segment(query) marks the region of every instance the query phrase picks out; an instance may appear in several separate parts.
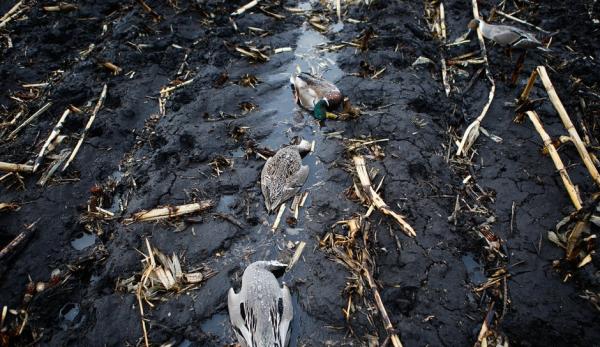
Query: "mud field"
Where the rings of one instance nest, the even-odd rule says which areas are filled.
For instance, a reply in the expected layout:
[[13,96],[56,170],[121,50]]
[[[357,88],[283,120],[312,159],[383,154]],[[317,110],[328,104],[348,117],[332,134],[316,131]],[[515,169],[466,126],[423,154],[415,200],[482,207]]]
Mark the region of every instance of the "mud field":
[[[237,343],[228,319],[226,300],[229,287],[239,288],[242,271],[251,261],[276,259],[288,263],[303,241],[306,246],[294,266],[279,278],[291,289],[294,305],[291,346],[391,346],[368,286],[362,296],[348,289],[353,277],[320,242],[336,222],[365,214],[368,208],[352,197],[353,163],[348,144],[380,140],[357,149],[378,172],[374,185],[384,177],[379,194],[416,229],[416,238],[405,236],[390,218],[376,211],[369,217],[375,280],[392,324],[404,346],[466,346],[475,344],[488,311],[493,334],[515,346],[592,346],[600,344],[600,316],[592,294],[600,292],[599,257],[580,268],[563,260],[566,252],[548,240],[548,232],[574,209],[550,157],[541,154],[542,141],[529,120],[514,124],[515,102],[533,68],[544,64],[579,133],[585,124],[593,155],[598,145],[600,105],[599,70],[600,5],[590,1],[520,1],[504,3],[504,11],[526,21],[553,33],[550,55],[529,51],[515,87],[509,81],[518,53],[508,58],[502,48],[486,41],[490,68],[496,84],[495,98],[482,126],[501,143],[481,134],[465,158],[456,156],[456,145],[468,124],[479,115],[490,91],[481,64],[449,66],[451,92],[445,96],[440,60],[480,50],[476,37],[458,46],[446,46],[431,33],[423,1],[342,2],[343,24],[337,22],[335,3],[266,1],[240,15],[230,16],[247,1],[77,1],[75,9],[44,10],[45,2],[24,1],[25,10],[0,30],[0,162],[32,164],[65,109],[74,106],[61,131],[67,137],[41,164],[37,173],[2,174],[0,203],[15,203],[13,211],[0,211],[0,249],[35,222],[32,235],[0,264],[0,306],[10,308],[2,328],[2,345],[99,346],[144,345],[139,303],[131,286],[141,279],[148,242],[166,255],[177,254],[185,271],[202,271],[204,281],[175,293],[159,293],[151,305],[143,302],[148,339],[152,346],[225,346]],[[309,195],[295,222],[287,210],[275,233],[271,229],[276,216],[266,212],[259,182],[265,156],[297,137],[315,142],[314,150],[302,160],[312,170],[303,188]],[[362,115],[321,124],[294,103],[288,76],[299,68],[319,74],[335,83]],[[214,206],[203,212],[157,222],[124,222],[136,212],[162,206],[176,206],[210,199]],[[565,143],[558,150],[586,206],[597,188],[573,146]],[[472,16],[471,0],[444,0],[447,43],[463,35]],[[57,170],[43,186],[37,183],[59,156],[75,146],[106,83],[108,94],[72,164],[64,171]],[[538,81],[530,98],[544,98],[535,108],[553,139],[567,133]],[[10,138],[10,132],[49,101],[50,108]],[[481,1],[478,8],[485,19],[500,1]],[[486,229],[502,241],[496,250],[487,243],[481,232]],[[246,56],[235,48],[257,48],[269,59]],[[0,14],[7,13],[15,1],[0,3]],[[160,89],[189,81],[164,96]],[[348,293],[354,293],[352,311],[347,320]],[[431,58],[431,63],[413,64],[420,57]],[[24,116],[8,125],[20,111]]]

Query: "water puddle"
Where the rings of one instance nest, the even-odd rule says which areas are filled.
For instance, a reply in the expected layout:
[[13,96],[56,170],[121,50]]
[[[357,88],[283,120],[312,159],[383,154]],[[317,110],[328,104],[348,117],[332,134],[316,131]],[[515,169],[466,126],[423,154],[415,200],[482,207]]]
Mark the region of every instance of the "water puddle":
[[82,234],[79,234],[77,238],[76,238],[71,241],[71,245],[75,250],[80,251],[91,246],[95,244],[96,240],[96,235],[92,234],[84,233],[80,233]]
[[223,213],[234,213],[234,208],[233,208],[236,202],[236,198],[238,198],[234,195],[222,195],[215,209],[216,212]]
[[63,306],[59,312],[59,324],[63,330],[76,329],[85,321],[85,315],[81,312],[80,305],[76,303],[68,303]]
[[[314,119],[310,113],[296,105],[289,81],[290,75],[299,69],[324,78],[334,83],[338,82],[343,75],[342,70],[336,65],[337,53],[325,51],[321,48],[329,42],[327,38],[320,33],[312,29],[306,24],[300,29],[300,33],[294,53],[295,58],[286,66],[280,68],[279,72],[266,77],[265,83],[283,86],[270,92],[269,99],[265,104],[261,103],[261,109],[268,115],[266,123],[273,124],[273,130],[269,136],[262,140],[261,144],[275,150],[287,145],[295,135],[310,142],[315,141],[315,153],[308,154],[303,160],[303,165],[309,166],[310,173],[308,178],[302,190],[309,190],[323,184],[325,168],[316,155],[320,149],[327,145],[333,145],[326,142],[324,135],[327,131],[327,121],[323,127]],[[304,2],[297,5],[306,11],[310,11],[312,7],[310,2]],[[311,202],[310,193],[305,206],[309,206]]]
[[483,266],[478,262],[473,254],[467,253],[461,257],[467,271],[467,275],[470,282],[476,285],[482,284],[487,281],[487,277],[485,275],[485,270]]

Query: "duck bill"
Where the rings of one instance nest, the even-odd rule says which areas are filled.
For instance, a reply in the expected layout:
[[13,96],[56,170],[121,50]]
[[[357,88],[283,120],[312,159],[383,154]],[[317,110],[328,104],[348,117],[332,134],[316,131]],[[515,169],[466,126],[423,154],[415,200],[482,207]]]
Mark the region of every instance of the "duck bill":
[[335,114],[330,112],[326,112],[326,119],[328,119],[335,120],[339,118],[338,115]]

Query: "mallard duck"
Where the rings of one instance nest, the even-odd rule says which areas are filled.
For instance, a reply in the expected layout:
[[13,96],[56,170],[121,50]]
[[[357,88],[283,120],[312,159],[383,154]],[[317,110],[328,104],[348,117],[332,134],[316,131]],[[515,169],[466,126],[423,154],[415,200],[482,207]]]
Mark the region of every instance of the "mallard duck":
[[308,177],[309,167],[302,165],[301,153],[310,151],[311,145],[308,141],[303,140],[297,145],[293,145],[285,147],[276,152],[276,154],[267,160],[261,172],[261,188],[264,196],[266,208],[270,212],[276,209],[280,204],[293,197],[302,186]]
[[292,74],[290,80],[294,94],[295,100],[297,104],[306,109],[313,112],[314,118],[322,121],[326,119],[336,119],[338,116],[326,111],[332,110],[339,106],[343,100],[343,96],[337,87],[332,83],[324,79],[312,75],[308,73],[303,72],[298,74]]
[[546,51],[548,51],[538,39],[533,34],[518,28],[506,25],[497,25],[486,23],[485,21],[478,19],[472,19],[468,25],[470,29],[475,30],[480,27],[483,36],[486,38],[506,47],[511,48],[523,49],[536,48]]
[[293,307],[290,293],[287,286],[280,287],[277,280],[271,271],[288,266],[276,261],[258,261],[249,265],[245,270],[242,277],[242,283],[240,291],[236,294],[231,287],[228,294],[228,309],[232,326],[241,347],[286,347],[289,341],[291,328],[290,323],[293,318]]

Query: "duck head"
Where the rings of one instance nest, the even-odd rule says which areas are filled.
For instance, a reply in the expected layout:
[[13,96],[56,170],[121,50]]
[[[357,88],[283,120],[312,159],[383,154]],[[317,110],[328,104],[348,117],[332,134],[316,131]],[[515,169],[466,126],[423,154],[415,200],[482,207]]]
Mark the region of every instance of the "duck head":
[[468,23],[468,27],[473,30],[476,30],[479,26],[481,21],[478,19],[473,19]]
[[314,118],[320,121],[323,121],[327,119],[335,119],[338,117],[333,113],[326,111],[329,106],[329,101],[325,98],[324,98],[320,100],[314,105],[313,116]]

